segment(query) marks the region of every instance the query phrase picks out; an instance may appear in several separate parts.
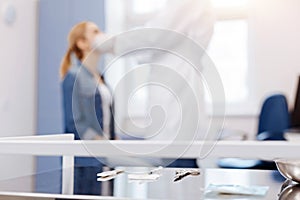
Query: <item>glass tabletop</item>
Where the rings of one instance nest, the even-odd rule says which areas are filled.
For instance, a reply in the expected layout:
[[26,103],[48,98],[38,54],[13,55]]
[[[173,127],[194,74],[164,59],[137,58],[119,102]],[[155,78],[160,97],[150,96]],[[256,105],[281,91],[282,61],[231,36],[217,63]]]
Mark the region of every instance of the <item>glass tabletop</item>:
[[[203,170],[199,169],[193,169],[200,171],[200,175],[191,176],[187,176],[176,182],[174,180],[177,171],[183,169],[169,168],[165,168],[161,170],[160,175],[157,180],[149,180],[145,181],[137,180],[128,180],[134,176],[148,173],[154,168],[122,167],[118,167],[117,170],[124,170],[124,172],[116,176],[113,180],[113,197],[109,197],[112,199],[204,199],[208,200],[221,199],[241,199],[245,200],[250,199],[273,200],[280,199],[280,195],[284,181],[283,177],[277,171],[261,170],[249,170],[227,169],[207,169]],[[37,174],[29,176],[18,177],[6,180],[0,180],[0,200],[7,199],[9,195],[14,199],[26,200],[31,199],[101,199],[101,197],[81,196],[64,196],[60,194],[37,194],[33,187],[25,189],[19,185],[31,183],[30,182]],[[256,186],[261,187],[268,187],[266,195],[255,195],[249,194],[245,195],[237,194],[221,194],[208,192],[209,185],[226,186],[241,186],[249,188]],[[43,187],[48,188],[61,188],[61,184],[51,184],[45,179],[43,183]],[[39,175],[51,175],[51,173],[57,173],[57,170],[53,170]],[[16,199],[14,195],[19,196]]]
[[[144,183],[128,181],[128,175],[124,174],[119,176],[115,179],[115,186],[114,195],[118,197],[129,197],[159,199],[205,199],[209,200],[218,199],[259,199],[272,200],[277,199],[284,181],[281,175],[277,171],[261,170],[249,170],[227,169],[210,169],[202,170],[200,176],[188,176],[177,182],[173,182],[177,169],[168,168],[162,171],[162,176],[156,181]],[[267,186],[268,188],[267,194],[262,196],[248,195],[228,194],[224,195],[208,191],[210,185],[225,186],[241,186],[249,188],[249,187],[258,186],[262,187]],[[143,169],[136,169],[134,170],[125,168],[129,173],[134,172],[132,173],[143,171]]]

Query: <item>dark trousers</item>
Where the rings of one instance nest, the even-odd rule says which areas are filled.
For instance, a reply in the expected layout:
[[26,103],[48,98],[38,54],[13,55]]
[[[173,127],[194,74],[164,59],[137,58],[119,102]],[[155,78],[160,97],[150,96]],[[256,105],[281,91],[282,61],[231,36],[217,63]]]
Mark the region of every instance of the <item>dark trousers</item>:
[[174,168],[198,168],[198,167],[196,159],[178,159],[176,160],[167,166],[167,167]]
[[101,172],[101,169],[98,167],[92,167],[89,166],[85,167],[75,167],[74,170],[74,194],[85,195],[101,195],[101,182],[98,182],[97,179],[97,173]]

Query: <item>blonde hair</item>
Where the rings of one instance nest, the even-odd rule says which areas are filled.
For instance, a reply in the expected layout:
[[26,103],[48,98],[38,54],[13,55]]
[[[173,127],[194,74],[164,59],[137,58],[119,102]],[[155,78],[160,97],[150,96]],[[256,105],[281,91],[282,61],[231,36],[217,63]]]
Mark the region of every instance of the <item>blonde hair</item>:
[[69,33],[68,38],[68,45],[69,45],[66,53],[62,60],[60,68],[60,77],[63,79],[68,72],[71,66],[71,56],[73,52],[79,60],[82,60],[83,58],[83,54],[82,50],[78,48],[77,43],[78,40],[80,39],[84,39],[85,37],[86,28],[89,22],[81,22],[73,27]]

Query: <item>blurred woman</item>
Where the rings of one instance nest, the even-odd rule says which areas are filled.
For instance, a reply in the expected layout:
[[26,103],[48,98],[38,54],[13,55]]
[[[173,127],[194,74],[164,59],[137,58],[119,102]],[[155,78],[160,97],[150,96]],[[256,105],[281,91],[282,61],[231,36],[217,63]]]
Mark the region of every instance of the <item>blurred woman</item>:
[[[104,80],[98,71],[97,68],[101,54],[106,53],[96,49],[97,43],[104,35],[94,23],[90,22],[81,22],[73,27],[70,32],[68,38],[68,42],[69,46],[61,64],[60,73],[62,81],[63,97],[65,133],[74,133],[76,140],[90,140],[115,139],[112,109],[112,96],[110,91],[106,85]],[[102,171],[102,164],[95,158],[87,158],[77,157],[75,160],[75,169],[74,194],[82,194],[97,195],[101,194],[101,184],[96,181],[96,174]]]

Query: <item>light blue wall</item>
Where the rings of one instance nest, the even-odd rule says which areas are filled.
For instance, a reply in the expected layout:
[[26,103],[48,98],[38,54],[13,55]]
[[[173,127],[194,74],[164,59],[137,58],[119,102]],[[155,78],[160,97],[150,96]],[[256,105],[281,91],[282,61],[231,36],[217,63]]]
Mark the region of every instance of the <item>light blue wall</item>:
[[[62,102],[59,75],[58,73],[61,60],[67,48],[67,36],[72,26],[81,21],[92,21],[99,25],[102,30],[105,30],[104,7],[104,0],[40,0],[39,5],[39,43],[38,76],[38,110],[37,129],[39,135],[63,133],[63,121]],[[43,175],[37,176],[36,183],[36,190],[39,192],[59,192],[61,188],[57,186],[60,181],[60,173],[53,173],[47,176]],[[51,170],[60,168],[60,158],[50,158],[40,157],[37,161],[37,172],[40,173]]]

